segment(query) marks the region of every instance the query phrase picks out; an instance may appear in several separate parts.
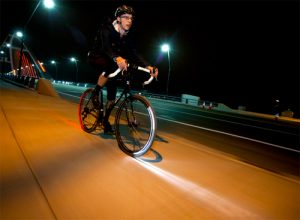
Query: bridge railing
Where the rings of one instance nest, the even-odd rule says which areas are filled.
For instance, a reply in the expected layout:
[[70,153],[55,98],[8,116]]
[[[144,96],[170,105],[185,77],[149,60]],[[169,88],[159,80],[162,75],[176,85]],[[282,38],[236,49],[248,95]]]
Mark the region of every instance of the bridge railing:
[[[180,96],[172,96],[164,94],[154,93],[152,93],[146,90],[142,90],[134,91],[133,89],[133,92],[139,93],[148,98],[150,98],[170,101],[189,105],[197,106],[203,109],[207,109],[209,110],[220,107],[227,108],[224,105],[216,102],[205,100],[201,100],[200,97],[184,94]],[[95,87],[95,84],[83,83],[77,83],[69,81],[54,80],[52,81],[54,84],[73,85],[71,86],[83,87],[87,88],[87,87],[91,88]],[[227,107],[229,111],[229,109],[231,108]],[[118,92],[120,91],[122,90],[118,90]]]
[[25,88],[35,89],[36,86],[39,78],[27,76],[19,76],[15,74],[10,72],[11,73],[0,74],[0,77],[5,80],[17,85],[27,87]]

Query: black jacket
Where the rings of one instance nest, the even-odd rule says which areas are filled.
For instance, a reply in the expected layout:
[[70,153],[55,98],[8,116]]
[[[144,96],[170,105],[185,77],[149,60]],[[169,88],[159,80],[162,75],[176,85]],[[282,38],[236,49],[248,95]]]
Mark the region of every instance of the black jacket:
[[[115,30],[111,22],[107,22],[103,23],[97,33],[92,50],[91,50],[93,54],[103,60],[99,64],[103,66],[110,67],[115,66],[114,62],[114,58],[120,56],[132,63],[145,67],[149,65],[142,57],[137,51],[135,47],[135,43],[131,32],[121,38],[119,33]],[[104,64],[103,59],[106,59]]]

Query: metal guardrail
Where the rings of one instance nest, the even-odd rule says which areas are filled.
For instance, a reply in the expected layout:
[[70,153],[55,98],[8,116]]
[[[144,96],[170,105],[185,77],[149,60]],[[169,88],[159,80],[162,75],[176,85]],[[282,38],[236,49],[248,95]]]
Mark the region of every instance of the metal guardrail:
[[[204,109],[212,109],[218,107],[219,103],[211,101],[203,100],[198,100],[180,97],[181,96],[172,96],[164,94],[152,93],[149,92],[144,90],[134,91],[134,90],[132,91],[138,93],[148,98],[152,98],[157,99],[171,101],[186,104],[196,106],[198,106]],[[68,81],[64,81],[58,80],[60,81],[54,80],[51,82],[59,84],[76,86],[88,88],[94,88],[95,86],[95,84],[85,83],[77,83]]]
[[[142,91],[132,91],[138,93],[139,93],[148,98],[158,99],[162,100],[166,100],[189,105],[197,106],[203,109],[213,110],[211,109],[222,111],[231,112],[239,114],[248,114],[255,115],[261,117],[270,117],[274,118],[272,115],[250,112],[243,110],[235,110],[230,108],[224,104],[211,101],[204,100],[200,100],[200,98],[196,104],[194,99],[191,100],[177,96],[170,96],[163,94],[150,93],[146,91],[140,90]],[[10,82],[14,84],[32,89],[36,89],[39,78],[23,77],[19,77],[11,73],[7,73],[5,74],[0,74],[0,78]],[[95,84],[85,83],[77,83],[66,81],[60,81],[52,80],[52,83],[56,83],[60,84],[77,86],[80,87],[91,88],[95,87]],[[293,116],[288,115],[281,115],[284,117],[275,117],[275,120],[294,121],[297,123],[300,123],[300,119],[296,118],[293,118]],[[190,101],[193,103],[192,105]]]
[[5,74],[0,74],[0,77],[5,80],[12,82],[15,84],[26,87],[31,89],[35,89],[36,86],[38,81],[38,78],[25,76],[18,76],[11,73],[7,73]]

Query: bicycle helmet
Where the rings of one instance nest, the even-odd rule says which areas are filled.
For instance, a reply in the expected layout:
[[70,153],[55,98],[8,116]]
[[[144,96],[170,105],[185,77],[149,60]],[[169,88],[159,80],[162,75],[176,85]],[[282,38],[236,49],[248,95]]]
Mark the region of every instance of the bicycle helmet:
[[123,6],[118,7],[115,12],[115,17],[118,17],[124,14],[132,14],[130,15],[134,16],[134,11],[132,7],[125,5],[121,5]]

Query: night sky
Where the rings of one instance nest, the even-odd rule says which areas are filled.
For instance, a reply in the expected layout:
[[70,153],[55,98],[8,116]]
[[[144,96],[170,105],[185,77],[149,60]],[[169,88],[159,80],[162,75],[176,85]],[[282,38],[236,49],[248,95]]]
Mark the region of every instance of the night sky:
[[[171,71],[169,93],[173,95],[188,94],[199,96],[204,100],[221,102],[235,109],[240,105],[246,106],[247,110],[260,112],[271,113],[273,99],[280,98],[282,110],[291,108],[298,117],[299,105],[299,1],[225,1],[116,1],[64,0],[66,1],[56,1],[57,7],[52,11],[46,11],[42,6],[37,10],[27,27],[27,33],[25,43],[38,58],[44,62],[49,72],[54,74],[54,67],[49,64],[49,60],[54,59],[58,60],[59,79],[74,80],[75,66],[69,62],[69,56],[76,56],[79,60],[79,77],[82,82],[96,82],[97,77],[95,71],[86,64],[86,55],[89,48],[104,16],[112,16],[117,6],[124,3],[133,6],[136,12],[136,18],[132,30],[135,34],[139,51],[151,63],[159,68],[160,72],[158,81],[149,86],[148,90],[159,93],[165,93],[166,89],[168,70],[168,63],[167,54],[163,54],[160,50],[161,43],[168,42],[171,46],[170,56],[171,64]],[[0,30],[2,43],[8,34],[23,26],[37,4],[37,1],[28,1],[1,0],[1,25]]]

